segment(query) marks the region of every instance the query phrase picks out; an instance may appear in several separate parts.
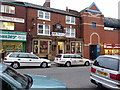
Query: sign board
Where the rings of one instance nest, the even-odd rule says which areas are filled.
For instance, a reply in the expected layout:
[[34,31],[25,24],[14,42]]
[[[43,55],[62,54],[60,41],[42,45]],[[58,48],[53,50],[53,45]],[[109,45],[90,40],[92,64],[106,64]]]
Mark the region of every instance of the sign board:
[[52,31],[52,36],[65,36],[65,33],[53,32]]
[[24,23],[25,21],[25,20],[21,18],[17,18],[4,16],[0,16],[0,21],[8,21],[13,22]]
[[23,32],[14,32],[4,31],[0,31],[0,40],[6,40],[19,41],[26,41],[26,37],[27,33]]

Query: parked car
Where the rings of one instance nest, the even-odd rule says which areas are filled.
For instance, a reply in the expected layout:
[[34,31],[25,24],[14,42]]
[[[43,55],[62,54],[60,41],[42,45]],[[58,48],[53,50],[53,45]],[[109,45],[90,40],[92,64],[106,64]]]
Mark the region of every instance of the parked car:
[[40,58],[37,56],[31,53],[16,52],[11,52],[13,53],[9,53],[6,57],[5,56],[4,63],[11,66],[16,69],[17,68],[19,68],[21,66],[40,66],[44,68],[52,66],[51,65],[51,64],[50,60],[46,59]]
[[102,55],[98,57],[97,57],[95,61],[91,67],[91,71],[90,78],[92,83],[100,87],[112,88],[113,90],[113,88],[116,89],[120,89],[120,55]]
[[44,90],[50,90],[48,89],[53,90],[60,90],[58,89],[63,90],[67,90],[67,87],[61,82],[57,80],[50,78],[46,76],[39,75],[38,77],[38,75],[34,75],[22,74],[17,71],[11,67],[4,64],[1,64],[0,62],[0,80],[2,83],[2,90],[32,90],[36,89],[41,90],[41,89]]
[[73,54],[60,54],[56,56],[54,62],[59,65],[64,65],[68,67],[72,65],[84,65],[89,66],[91,61],[88,59],[86,59],[80,56],[81,55]]

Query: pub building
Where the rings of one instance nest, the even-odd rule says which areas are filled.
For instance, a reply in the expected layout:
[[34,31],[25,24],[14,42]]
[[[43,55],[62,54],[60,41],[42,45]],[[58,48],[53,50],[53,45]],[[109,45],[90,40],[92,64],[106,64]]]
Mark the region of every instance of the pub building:
[[30,8],[27,8],[27,13],[28,17],[27,22],[27,30],[30,33],[28,38],[30,39],[28,45],[29,43],[28,49],[29,51],[27,52],[31,51],[35,54],[39,56],[40,57],[45,57],[52,60],[54,59],[56,55],[63,53],[76,53],[80,55],[82,55],[82,51],[83,37],[82,39],[79,35],[80,31],[80,27],[79,23],[80,19],[79,12],[73,10],[69,10],[67,7],[66,11],[50,8],[50,4],[49,0],[46,0],[45,4],[42,6],[28,3],[24,3],[25,7],[26,6]]

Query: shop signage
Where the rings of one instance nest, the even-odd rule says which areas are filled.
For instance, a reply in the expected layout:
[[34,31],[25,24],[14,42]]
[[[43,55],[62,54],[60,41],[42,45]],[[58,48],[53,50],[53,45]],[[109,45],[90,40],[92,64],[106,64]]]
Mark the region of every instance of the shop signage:
[[54,25],[53,26],[53,30],[54,32],[58,32],[63,33],[64,29],[64,27],[60,24],[59,23]]
[[12,32],[4,31],[0,31],[0,40],[8,40],[21,41],[26,41],[26,37],[27,33],[23,32]]
[[52,31],[52,36],[65,36],[65,33],[53,32]]
[[8,17],[4,16],[0,16],[0,21],[8,21],[13,22],[24,23],[26,21],[24,19],[20,18]]
[[109,49],[115,48],[113,49],[117,48],[115,49],[120,49],[120,44],[106,44],[105,43],[104,48]]

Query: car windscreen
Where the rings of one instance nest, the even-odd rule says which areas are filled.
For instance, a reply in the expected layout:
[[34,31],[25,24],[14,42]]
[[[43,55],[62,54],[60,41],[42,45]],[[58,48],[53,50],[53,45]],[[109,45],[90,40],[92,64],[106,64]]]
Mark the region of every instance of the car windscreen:
[[98,57],[94,63],[93,65],[101,67],[112,70],[118,71],[119,69],[119,60],[114,58],[104,57]]
[[18,82],[19,83],[20,83],[23,88],[26,88],[28,84],[28,78],[24,75],[21,74],[9,67],[2,73],[4,73],[8,75]]

